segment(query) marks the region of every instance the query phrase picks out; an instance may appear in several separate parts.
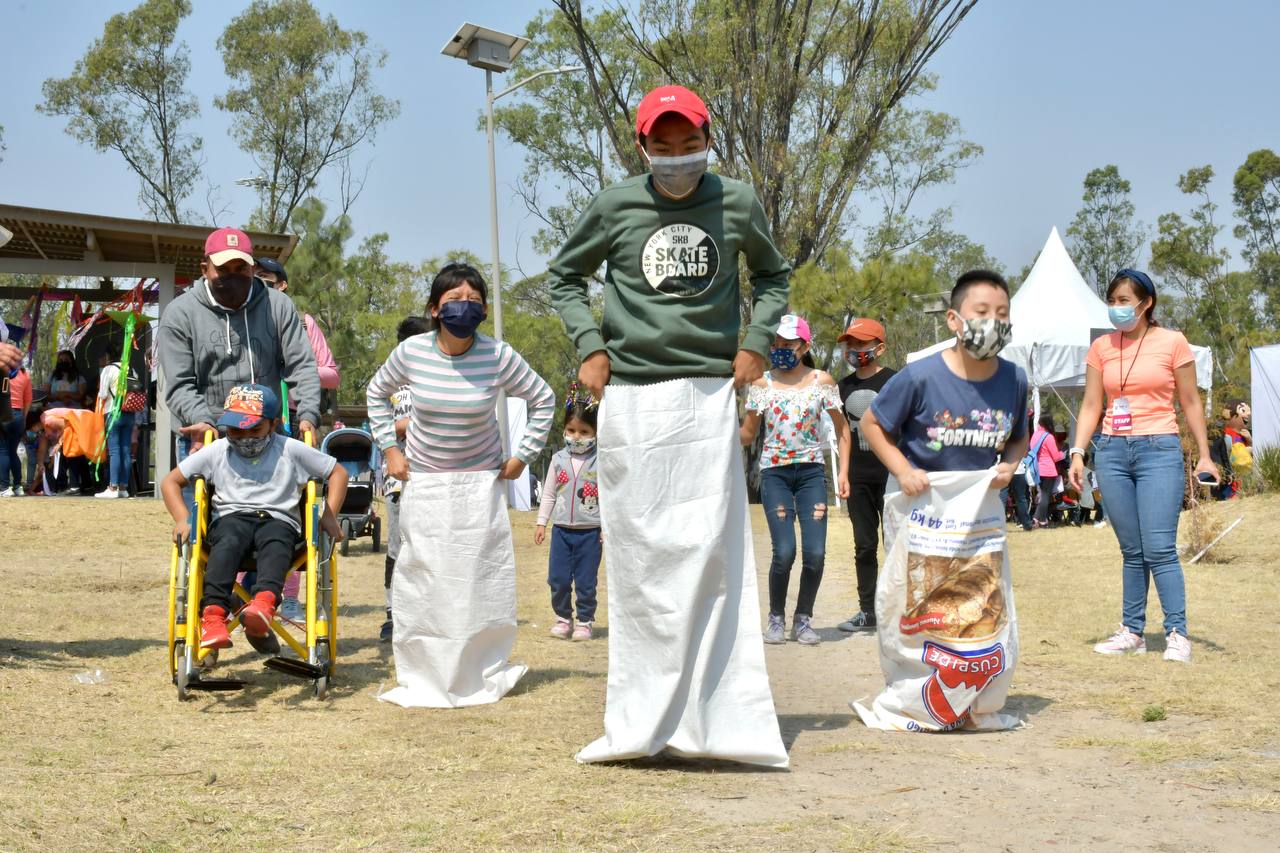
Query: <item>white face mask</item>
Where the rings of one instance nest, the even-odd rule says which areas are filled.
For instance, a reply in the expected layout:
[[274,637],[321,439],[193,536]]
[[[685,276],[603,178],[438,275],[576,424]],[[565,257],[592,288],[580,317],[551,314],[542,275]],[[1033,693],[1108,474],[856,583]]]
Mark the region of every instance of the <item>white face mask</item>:
[[697,187],[707,168],[709,148],[691,154],[671,157],[661,156],[650,156],[646,151],[644,154],[650,165],[654,182],[670,197],[680,199],[690,195]]

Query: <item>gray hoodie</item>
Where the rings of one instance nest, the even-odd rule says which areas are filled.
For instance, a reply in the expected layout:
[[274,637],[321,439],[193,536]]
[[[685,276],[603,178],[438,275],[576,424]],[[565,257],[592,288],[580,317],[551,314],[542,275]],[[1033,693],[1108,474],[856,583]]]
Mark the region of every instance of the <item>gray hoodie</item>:
[[320,388],[315,358],[300,315],[287,294],[268,288],[255,277],[245,304],[233,311],[215,302],[204,279],[200,279],[166,308],[157,331],[158,352],[165,385],[165,401],[174,418],[174,429],[202,422],[214,424],[223,412],[225,399],[232,386],[257,382],[278,392],[282,378],[289,386],[289,403],[297,412],[297,419],[319,424]]

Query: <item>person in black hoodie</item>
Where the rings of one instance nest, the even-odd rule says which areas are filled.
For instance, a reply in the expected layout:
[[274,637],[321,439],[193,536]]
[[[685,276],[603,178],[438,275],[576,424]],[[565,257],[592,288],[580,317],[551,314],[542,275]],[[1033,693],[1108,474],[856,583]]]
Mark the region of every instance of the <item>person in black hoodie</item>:
[[291,408],[296,405],[299,420],[295,436],[314,431],[320,411],[320,383],[313,352],[300,318],[290,299],[252,276],[254,261],[251,239],[238,229],[224,228],[213,232],[206,241],[202,277],[168,307],[160,321],[157,337],[165,401],[174,418],[175,429],[180,435],[178,461],[201,447],[206,432],[214,429],[229,390],[236,385],[259,384],[278,390],[282,382],[288,387]]

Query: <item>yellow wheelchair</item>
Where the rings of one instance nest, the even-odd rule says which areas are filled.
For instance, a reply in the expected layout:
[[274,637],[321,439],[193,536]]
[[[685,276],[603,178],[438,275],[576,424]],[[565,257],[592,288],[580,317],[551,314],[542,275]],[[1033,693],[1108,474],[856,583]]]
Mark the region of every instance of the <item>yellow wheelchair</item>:
[[[326,697],[337,657],[338,558],[332,538],[322,530],[320,523],[325,507],[322,482],[313,478],[307,483],[301,509],[304,530],[287,574],[305,571],[306,594],[305,625],[298,625],[275,614],[270,639],[277,636],[297,657],[272,656],[263,663],[268,668],[312,681],[317,700]],[[242,689],[247,683],[241,679],[208,677],[205,673],[217,663],[218,650],[201,648],[201,603],[207,554],[205,543],[211,519],[211,492],[203,477],[193,479],[194,505],[190,537],[172,550],[168,602],[168,637],[169,671],[180,701],[190,698],[193,691],[226,691]],[[238,581],[234,586],[234,594],[247,604],[252,596]],[[241,567],[242,572],[256,568],[252,554]],[[241,622],[238,613],[227,626],[232,632]]]

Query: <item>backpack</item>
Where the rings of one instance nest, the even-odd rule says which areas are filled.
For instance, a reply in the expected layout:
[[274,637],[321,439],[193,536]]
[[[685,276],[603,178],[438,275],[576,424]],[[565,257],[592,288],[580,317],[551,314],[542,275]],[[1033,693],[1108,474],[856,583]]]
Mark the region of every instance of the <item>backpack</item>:
[[1028,452],[1021,463],[1025,470],[1025,475],[1027,479],[1028,485],[1039,486],[1041,478],[1038,468],[1037,456],[1045,441],[1049,436],[1049,432],[1045,432],[1033,447],[1029,448]]
[[[121,410],[127,412],[140,412],[146,408],[147,400],[145,393],[145,384],[138,366],[131,361],[126,377],[126,392],[122,401]],[[113,364],[118,368],[122,367],[119,362]]]

